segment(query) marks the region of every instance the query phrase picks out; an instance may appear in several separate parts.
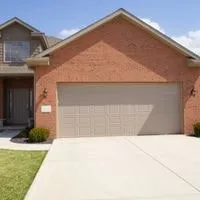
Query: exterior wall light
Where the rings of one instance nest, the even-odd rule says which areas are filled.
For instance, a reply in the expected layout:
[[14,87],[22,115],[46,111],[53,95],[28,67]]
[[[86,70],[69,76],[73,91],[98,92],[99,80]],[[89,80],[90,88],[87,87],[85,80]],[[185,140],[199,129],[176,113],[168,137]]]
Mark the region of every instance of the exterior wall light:
[[194,97],[196,96],[197,90],[195,88],[194,86],[190,92],[190,95]]
[[42,94],[44,98],[46,98],[48,93],[47,88],[44,88],[44,89]]

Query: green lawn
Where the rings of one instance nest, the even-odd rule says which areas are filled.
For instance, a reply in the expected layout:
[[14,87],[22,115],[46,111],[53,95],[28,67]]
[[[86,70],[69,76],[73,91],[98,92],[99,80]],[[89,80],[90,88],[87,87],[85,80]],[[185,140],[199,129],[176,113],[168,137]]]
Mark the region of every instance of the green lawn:
[[0,150],[0,200],[23,200],[25,195],[33,180],[46,154],[46,151],[20,151],[4,150]]

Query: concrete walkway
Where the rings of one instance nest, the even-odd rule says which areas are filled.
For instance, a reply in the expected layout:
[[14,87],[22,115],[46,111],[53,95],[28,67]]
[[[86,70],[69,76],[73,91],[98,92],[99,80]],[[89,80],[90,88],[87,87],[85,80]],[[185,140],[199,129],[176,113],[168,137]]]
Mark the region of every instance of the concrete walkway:
[[11,142],[11,138],[18,134],[21,131],[19,130],[5,130],[2,132],[0,132],[0,149],[3,149],[18,150],[35,151],[38,150],[49,150],[51,144],[23,144]]

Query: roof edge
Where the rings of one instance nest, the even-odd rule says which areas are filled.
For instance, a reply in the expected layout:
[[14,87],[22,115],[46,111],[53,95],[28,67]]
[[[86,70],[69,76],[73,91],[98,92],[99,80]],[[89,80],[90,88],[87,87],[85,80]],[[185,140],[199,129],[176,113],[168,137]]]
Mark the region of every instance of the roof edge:
[[25,27],[26,28],[34,32],[39,32],[41,31],[37,29],[30,25],[24,21],[16,17],[14,17],[1,24],[0,25],[0,30],[1,30],[10,25],[14,23],[18,23]]
[[49,57],[35,58],[37,57],[32,57],[28,58],[25,60],[26,64],[30,67],[45,66],[49,66],[50,62],[49,64]]
[[45,33],[39,32],[31,32],[31,36],[34,37],[42,38],[41,39],[45,47],[46,48],[50,47],[49,46]]
[[188,62],[188,66],[191,67],[200,67],[200,60],[189,59]]
[[53,46],[45,50],[36,56],[37,57],[42,57],[48,55],[58,49],[69,43],[90,32],[94,30],[100,26],[121,15],[121,16],[126,17],[126,19],[138,26],[144,30],[149,32],[150,33],[154,36],[166,43],[169,47],[170,46],[178,51],[184,55],[188,57],[190,57],[194,59],[200,59],[200,56],[199,56],[188,49],[184,47],[166,35],[160,32],[132,14],[122,8],[121,8],[99,20],[90,25],[71,36],[65,39]]

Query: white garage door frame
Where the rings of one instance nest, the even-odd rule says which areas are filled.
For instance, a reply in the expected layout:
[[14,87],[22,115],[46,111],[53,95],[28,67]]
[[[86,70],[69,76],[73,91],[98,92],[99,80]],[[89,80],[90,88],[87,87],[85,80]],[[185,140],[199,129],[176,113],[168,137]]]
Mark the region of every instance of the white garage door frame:
[[60,133],[59,126],[59,114],[58,109],[59,111],[58,105],[59,107],[58,94],[58,86],[60,85],[73,86],[88,85],[92,84],[95,85],[115,85],[113,86],[122,85],[141,85],[145,84],[156,85],[166,85],[177,84],[179,88],[179,94],[180,100],[179,98],[180,106],[180,130],[182,135],[184,132],[184,112],[183,95],[183,86],[181,82],[111,82],[113,83],[107,82],[75,82],[77,83],[69,82],[57,82],[56,91],[56,133],[57,131],[56,136],[58,138],[62,137]]

